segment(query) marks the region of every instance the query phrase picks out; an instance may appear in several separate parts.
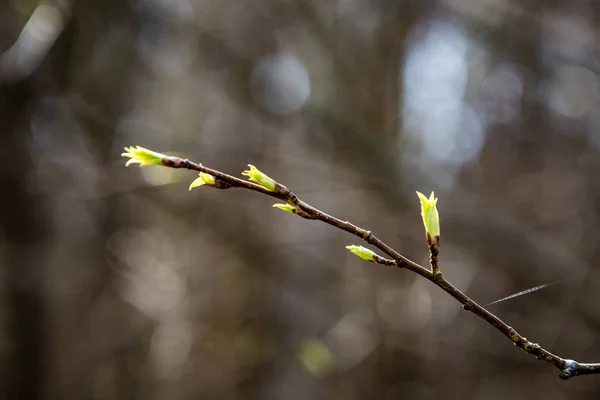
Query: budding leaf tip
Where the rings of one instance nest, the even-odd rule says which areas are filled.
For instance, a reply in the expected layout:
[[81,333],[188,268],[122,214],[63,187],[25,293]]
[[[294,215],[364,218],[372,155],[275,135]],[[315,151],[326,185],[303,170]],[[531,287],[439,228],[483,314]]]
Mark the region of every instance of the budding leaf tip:
[[433,190],[428,198],[423,194],[417,191],[417,194],[420,200],[421,208],[421,213],[426,231],[432,238],[439,237],[440,233],[439,214],[436,205],[438,200],[435,196]]
[[128,157],[131,159],[126,162],[126,167],[136,163],[141,167],[149,166],[154,165],[162,165],[162,159],[167,156],[163,155],[165,154],[158,153],[140,146],[131,146],[127,147],[124,147],[125,152],[120,155],[123,157]]
[[359,257],[365,260],[372,262],[374,262],[374,257],[376,254],[372,251],[362,246],[352,245],[346,246],[346,250],[347,249],[354,254]]

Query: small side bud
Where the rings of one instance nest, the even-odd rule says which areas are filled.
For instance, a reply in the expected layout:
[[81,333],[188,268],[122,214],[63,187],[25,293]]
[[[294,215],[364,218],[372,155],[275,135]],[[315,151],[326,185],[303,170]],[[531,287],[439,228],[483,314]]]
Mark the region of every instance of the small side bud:
[[346,250],[347,249],[354,254],[359,257],[367,261],[371,262],[375,262],[376,258],[378,257],[377,254],[370,250],[362,246],[350,245],[351,246],[346,246]]
[[124,147],[125,153],[120,154],[123,157],[128,157],[131,159],[126,162],[126,166],[137,163],[142,167],[154,165],[163,165],[163,160],[166,156],[163,154],[155,152],[139,146]]
[[249,180],[253,181],[268,190],[274,192],[276,188],[277,182],[268,176],[257,169],[254,165],[248,164],[250,170],[243,171],[242,175],[247,176]]
[[198,179],[197,177],[190,185],[189,188],[190,191],[192,188],[199,187],[205,185],[213,187],[217,186],[216,185],[216,181],[215,177],[209,174],[200,171]]
[[437,200],[434,196],[434,192],[432,192],[429,198],[417,191],[417,194],[420,200],[421,206],[421,213],[426,232],[426,236],[430,252],[430,263],[434,276],[441,276],[438,265],[440,242],[440,228],[438,211],[436,206]]
[[424,225],[427,233],[430,238],[435,241],[436,237],[439,242],[440,230],[439,216],[436,204],[438,199],[434,197],[434,192],[432,192],[429,198],[417,191],[417,194],[420,200],[421,206],[421,213],[423,220]]
[[274,208],[277,208],[290,213],[294,214],[295,209],[296,208],[288,204],[278,203],[273,205]]

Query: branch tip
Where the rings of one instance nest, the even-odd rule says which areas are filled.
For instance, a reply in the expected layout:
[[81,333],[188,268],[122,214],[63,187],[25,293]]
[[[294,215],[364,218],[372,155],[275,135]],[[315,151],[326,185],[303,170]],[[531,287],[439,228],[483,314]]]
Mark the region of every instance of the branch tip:
[[132,164],[138,163],[140,167],[155,165],[163,165],[163,160],[166,156],[164,154],[158,153],[140,146],[132,146],[124,148],[125,152],[121,154],[122,157],[126,157],[130,158],[125,164],[127,167]]
[[417,194],[420,200],[421,208],[421,213],[424,225],[426,232],[431,238],[435,238],[440,236],[440,231],[439,216],[438,211],[436,205],[438,199],[434,197],[434,192],[432,191],[429,198],[417,191]]

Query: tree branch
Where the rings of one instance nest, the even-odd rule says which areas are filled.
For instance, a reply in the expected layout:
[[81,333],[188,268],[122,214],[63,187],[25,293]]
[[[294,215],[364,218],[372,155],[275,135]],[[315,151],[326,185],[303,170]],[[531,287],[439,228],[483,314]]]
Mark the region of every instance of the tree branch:
[[[322,221],[327,224],[355,235],[388,255],[391,260],[375,255],[371,261],[380,264],[404,268],[416,273],[436,285],[462,304],[463,309],[471,312],[490,324],[504,335],[525,352],[549,363],[560,370],[559,377],[565,380],[575,376],[600,373],[600,363],[580,363],[576,361],[562,358],[550,352],[539,345],[528,340],[499,318],[474,301],[445,279],[438,268],[439,236],[433,243],[428,236],[432,268],[428,269],[405,257],[367,230],[332,216],[299,199],[292,191],[251,167],[255,171],[270,181],[267,186],[241,179],[214,169],[209,168],[182,158],[167,156],[142,149],[126,148],[128,152],[122,155],[132,158],[127,164],[134,162],[138,163],[142,166],[153,165],[161,165],[166,167],[187,169],[196,171],[215,177],[204,184],[218,189],[241,188],[250,190],[279,199],[287,203],[286,210],[306,219]],[[150,152],[140,156],[136,153],[138,150]],[[247,175],[253,179],[252,172],[248,171]]]

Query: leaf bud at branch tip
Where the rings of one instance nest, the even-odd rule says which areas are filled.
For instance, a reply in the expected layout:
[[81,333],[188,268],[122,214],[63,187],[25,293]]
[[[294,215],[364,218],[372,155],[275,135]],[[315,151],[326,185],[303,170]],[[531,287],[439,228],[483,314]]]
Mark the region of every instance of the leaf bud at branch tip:
[[131,159],[126,162],[126,166],[137,163],[142,167],[154,165],[163,165],[163,158],[166,157],[164,154],[158,153],[139,146],[124,147],[125,153],[120,154],[123,157],[128,157]]
[[417,191],[417,194],[420,200],[421,206],[421,213],[425,229],[431,241],[439,242],[440,232],[439,214],[436,205],[438,199],[434,197],[434,192],[432,192],[429,198]]

